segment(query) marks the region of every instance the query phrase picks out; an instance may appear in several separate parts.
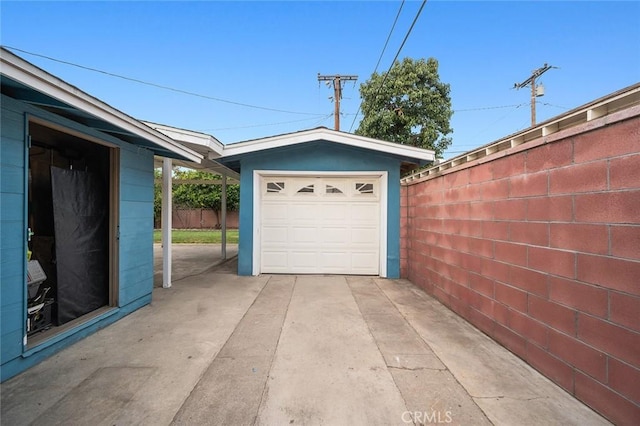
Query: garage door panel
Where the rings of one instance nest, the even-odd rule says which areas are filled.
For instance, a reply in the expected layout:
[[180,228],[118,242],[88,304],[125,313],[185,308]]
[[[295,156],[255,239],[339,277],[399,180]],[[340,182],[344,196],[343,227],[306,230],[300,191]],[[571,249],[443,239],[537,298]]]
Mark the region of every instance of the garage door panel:
[[349,206],[344,203],[335,203],[323,203],[322,209],[322,220],[325,222],[341,222],[350,216],[349,213]]
[[279,204],[272,202],[267,203],[263,203],[262,208],[262,213],[263,217],[271,221],[278,220],[286,222],[288,218],[288,209],[286,204]]
[[[267,178],[279,184],[273,186],[272,191],[281,191],[277,193],[264,193],[260,204],[261,248],[261,273],[321,273],[377,275],[379,271],[380,239],[380,219],[379,180],[367,178],[335,177],[302,178],[294,176]],[[263,187],[267,188],[268,182],[263,182]]]
[[288,208],[290,220],[295,223],[300,222],[316,222],[320,216],[320,212],[318,210],[318,203],[312,203],[304,202],[298,203],[290,201],[286,204]]
[[351,228],[351,242],[354,244],[364,244],[369,246],[374,245],[379,241],[377,229],[375,228]]
[[271,244],[286,244],[288,241],[288,227],[284,226],[264,226],[262,231],[263,233],[263,239],[266,241],[270,241]]
[[314,250],[310,251],[296,251],[290,253],[290,266],[295,272],[299,272],[303,270],[310,273],[315,272],[317,268],[317,252]]
[[379,205],[375,203],[355,203],[350,205],[350,219],[359,221],[367,223],[373,223],[377,224],[379,221]]
[[288,265],[288,255],[287,251],[283,250],[281,251],[263,251],[261,256],[262,260],[263,267],[267,268],[273,272],[286,272]]
[[318,240],[318,229],[314,226],[292,226],[292,237],[290,242],[294,244],[304,243],[315,244]]
[[320,236],[320,242],[323,244],[335,244],[348,245],[350,241],[350,229],[344,225],[340,227],[323,227]]
[[[375,273],[377,273],[378,268],[377,266],[379,257],[377,252],[372,251],[370,252],[362,252],[352,253],[351,258],[353,270],[361,273],[365,273],[364,271],[369,271],[367,273],[374,273],[373,269],[375,269]],[[375,264],[375,268],[371,267]]]
[[319,264],[320,270],[324,273],[349,273],[351,266],[351,257],[349,252],[345,251],[324,251],[319,254]]

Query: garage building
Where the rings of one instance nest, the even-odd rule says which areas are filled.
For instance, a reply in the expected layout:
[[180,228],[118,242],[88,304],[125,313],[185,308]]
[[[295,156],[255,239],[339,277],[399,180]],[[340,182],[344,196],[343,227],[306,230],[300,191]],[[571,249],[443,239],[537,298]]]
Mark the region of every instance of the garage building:
[[427,150],[378,140],[332,130],[323,127],[304,131],[225,145],[222,156],[217,161],[240,173],[240,232],[238,268],[239,275],[256,275],[260,273],[377,275],[396,279],[400,273],[400,168],[426,164],[434,160],[434,152]]

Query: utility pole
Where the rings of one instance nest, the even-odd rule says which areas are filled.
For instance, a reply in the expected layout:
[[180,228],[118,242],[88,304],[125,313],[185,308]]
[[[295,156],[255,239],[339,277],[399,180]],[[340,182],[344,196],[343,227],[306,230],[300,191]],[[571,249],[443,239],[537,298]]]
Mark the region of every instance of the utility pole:
[[318,72],[318,81],[332,81],[334,89],[334,123],[335,130],[340,130],[340,101],[342,97],[342,81],[356,81],[358,77],[357,75],[321,75]]
[[536,123],[536,109],[535,105],[536,101],[536,97],[544,96],[544,89],[542,85],[537,86],[535,80],[548,70],[554,68],[558,68],[548,65],[546,62],[542,67],[532,71],[532,75],[527,79],[520,83],[515,83],[513,88],[518,89],[531,85],[531,126],[534,126]]

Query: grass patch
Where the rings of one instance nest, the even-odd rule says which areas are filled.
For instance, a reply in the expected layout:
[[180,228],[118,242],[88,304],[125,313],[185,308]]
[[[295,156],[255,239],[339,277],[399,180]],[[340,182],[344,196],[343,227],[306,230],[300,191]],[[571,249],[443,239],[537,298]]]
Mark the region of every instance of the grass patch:
[[[221,244],[221,230],[192,230],[174,229],[172,232],[172,243],[190,243],[213,244]],[[238,244],[238,229],[231,229],[227,231],[227,243],[232,244]],[[162,238],[161,235],[161,230],[154,230],[154,243],[160,243]]]

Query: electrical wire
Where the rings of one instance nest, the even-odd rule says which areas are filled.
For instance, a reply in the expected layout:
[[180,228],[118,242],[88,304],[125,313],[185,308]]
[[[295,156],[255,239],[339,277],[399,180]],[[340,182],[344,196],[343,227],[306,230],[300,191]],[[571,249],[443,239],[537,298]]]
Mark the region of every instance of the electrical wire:
[[468,112],[472,111],[489,110],[497,109],[510,108],[518,108],[522,106],[527,105],[527,103],[524,103],[520,104],[516,104],[499,106],[495,106],[481,107],[473,108],[461,109],[453,110],[453,112]]
[[[378,60],[374,70],[372,74],[375,74],[386,50],[389,41],[395,28],[397,22],[401,13],[405,0],[402,0],[398,11],[394,21],[387,38],[384,45]],[[354,124],[360,112],[361,108],[361,104],[360,104],[357,111],[354,115],[354,118],[350,127],[349,132],[353,129]]]
[[397,22],[401,13],[405,0],[402,0],[398,11],[390,31],[386,40],[383,48],[381,53],[374,70],[374,74],[376,72],[385,52],[389,41],[394,30]]
[[[507,108],[512,107],[517,109],[525,105],[529,105],[529,103],[521,103],[523,104],[489,107],[473,108],[469,109],[455,110],[455,112],[468,111],[487,110],[492,109]],[[486,128],[480,132],[476,134],[476,136],[483,133],[487,129],[503,119],[514,111],[509,111],[509,112],[492,123]],[[551,104],[547,103],[541,103],[536,101],[536,103],[541,105],[550,106],[563,109],[568,110],[569,108]],[[463,151],[446,151],[447,154],[460,154],[468,152],[469,150]],[[531,125],[528,122],[518,127],[518,130],[522,130],[527,128]],[[475,147],[476,145],[468,145],[456,145],[458,148],[466,146]]]
[[[399,48],[397,52],[386,73],[384,74],[383,79],[375,96],[376,98],[379,94],[386,81],[387,77],[396,61],[402,50],[417,21],[423,9],[427,2],[427,0],[423,0],[421,5],[418,11]],[[354,124],[357,117],[357,113],[352,123],[350,130],[352,129]],[[358,109],[360,110],[362,103],[362,101]]]
[[548,103],[542,103],[542,105],[547,106],[549,106],[565,110],[569,110],[570,108],[562,106],[552,104]]
[[527,104],[519,104],[502,116],[488,125],[480,131],[476,132],[474,138],[476,138],[483,133],[496,124],[504,119],[522,106]]
[[[203,129],[197,130],[201,132],[231,130],[252,128],[273,126],[278,125],[295,123],[314,120],[317,120],[317,117],[307,118],[298,120],[294,120],[281,122],[270,123],[250,125],[232,127],[218,128]],[[324,120],[334,115],[331,112],[330,114],[322,116],[320,120]]]
[[[400,16],[400,12],[402,12],[402,6],[404,6],[404,0],[402,0],[402,3],[400,3],[400,7],[391,27],[389,34],[387,37],[387,41],[384,42],[384,46],[383,48],[375,68],[373,71],[374,75],[378,70],[378,66],[379,66],[385,51],[387,50],[387,44],[389,44],[389,39],[391,39],[391,34],[393,34],[393,31]],[[351,123],[351,127],[349,127],[349,133],[352,130],[357,118],[360,113],[360,109],[362,106],[362,102],[358,106],[358,110],[354,115],[353,120]]]
[[329,114],[317,121],[311,126],[313,127],[317,127],[323,124],[323,122],[329,119],[335,115],[332,113]]
[[81,65],[40,54],[31,52],[19,48],[3,45],[1,47],[56,62],[86,70],[129,81],[161,89],[196,97],[244,107],[268,111],[299,115],[324,116],[324,114],[305,112],[292,111],[254,105],[233,101],[197,93],[175,88],[146,81],[117,74],[86,66]]

